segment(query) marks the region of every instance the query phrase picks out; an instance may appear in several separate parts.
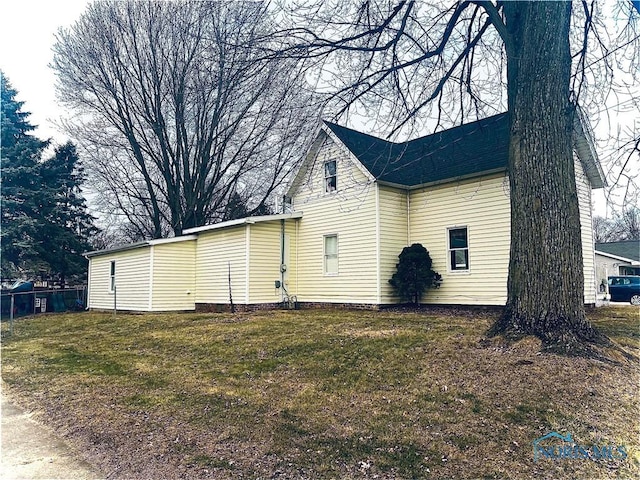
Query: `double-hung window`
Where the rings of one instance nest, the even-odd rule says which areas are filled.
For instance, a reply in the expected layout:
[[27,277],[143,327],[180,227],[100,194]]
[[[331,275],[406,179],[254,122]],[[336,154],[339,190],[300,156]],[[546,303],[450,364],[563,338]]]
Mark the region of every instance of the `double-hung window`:
[[337,166],[335,160],[332,160],[324,162],[324,177],[325,193],[329,193],[335,191],[337,188]]
[[334,275],[338,274],[338,238],[336,234],[324,236],[324,275]]
[[450,271],[469,271],[469,265],[468,231],[467,227],[448,228],[448,241],[449,263]]
[[110,272],[109,291],[114,293],[115,289],[115,282],[116,262],[111,260],[110,265]]

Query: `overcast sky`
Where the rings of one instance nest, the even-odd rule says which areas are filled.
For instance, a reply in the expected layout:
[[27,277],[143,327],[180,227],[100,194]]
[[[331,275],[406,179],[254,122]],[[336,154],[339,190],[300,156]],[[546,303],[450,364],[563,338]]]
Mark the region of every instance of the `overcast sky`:
[[[38,126],[35,135],[43,139],[51,138],[57,143],[64,143],[68,138],[55,128],[55,120],[64,115],[64,111],[57,104],[55,97],[55,76],[48,66],[52,59],[51,48],[54,42],[54,35],[60,27],[68,27],[81,15],[89,0],[5,0],[0,8],[1,19],[0,26],[0,67],[18,93],[18,99],[25,102],[23,110],[31,113],[30,122]],[[597,210],[600,215],[604,215],[604,198],[600,190],[595,196],[598,200]],[[637,117],[631,112],[629,118]]]
[[39,126],[35,133],[40,138],[51,138],[60,143],[66,141],[67,137],[56,130],[53,124],[48,119],[53,120],[62,114],[55,100],[55,77],[48,65],[52,59],[51,47],[54,42],[54,35],[60,27],[70,26],[80,15],[88,2],[84,0],[5,0],[0,7],[0,68],[18,92],[18,99],[25,102],[23,110],[31,113],[29,119],[31,123]]

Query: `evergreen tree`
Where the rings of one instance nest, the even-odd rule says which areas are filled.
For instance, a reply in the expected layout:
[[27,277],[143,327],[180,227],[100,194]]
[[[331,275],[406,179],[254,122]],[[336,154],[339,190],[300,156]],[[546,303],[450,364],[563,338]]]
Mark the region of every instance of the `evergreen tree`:
[[240,195],[235,191],[231,196],[226,206],[225,211],[223,218],[224,221],[229,220],[233,220],[243,218],[249,216],[249,212],[244,201]]
[[42,219],[41,230],[42,246],[41,257],[49,267],[48,275],[62,283],[68,280],[82,278],[86,272],[87,262],[82,253],[91,249],[90,238],[98,232],[93,223],[94,218],[88,212],[80,186],[84,179],[84,171],[80,165],[75,145],[70,142],[56,148],[54,155],[41,165],[40,171],[42,182],[42,188],[47,192],[42,196],[47,201],[41,203],[41,215]]
[[2,200],[1,235],[2,276],[9,279],[38,277],[60,281],[81,279],[86,274],[86,261],[81,253],[90,249],[89,238],[98,230],[92,225],[93,219],[87,212],[85,201],[81,194],[80,185],[84,178],[74,144],[68,143],[55,149],[54,155],[43,163],[40,159],[49,142],[39,140],[30,133],[34,128],[27,120],[29,113],[21,111],[23,103],[15,99],[17,93],[2,74],[2,155],[1,172],[2,176],[1,195]]
[[424,246],[418,243],[416,243],[403,249],[399,256],[399,262],[396,266],[397,271],[393,275],[389,282],[399,295],[404,298],[415,304],[419,304],[420,298],[426,289],[431,288],[438,288],[442,276],[432,269],[432,260],[428,252]]
[[38,238],[38,217],[39,159],[48,142],[39,140],[30,133],[35,127],[28,122],[27,118],[30,113],[22,111],[23,102],[16,101],[17,91],[11,87],[3,72],[0,72],[1,96],[1,157],[0,172],[2,177],[1,190],[2,205],[1,224],[1,259],[2,278],[14,278],[25,275],[27,271],[37,270],[41,262],[38,256],[39,249]]

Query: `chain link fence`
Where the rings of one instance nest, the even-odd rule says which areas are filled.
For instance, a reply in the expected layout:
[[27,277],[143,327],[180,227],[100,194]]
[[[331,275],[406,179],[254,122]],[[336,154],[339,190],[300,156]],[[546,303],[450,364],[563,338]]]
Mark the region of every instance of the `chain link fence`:
[[50,289],[36,288],[30,291],[22,292],[16,292],[2,291],[0,304],[1,320],[12,320],[16,318],[44,313],[74,311],[80,311],[84,310],[87,302],[87,286],[80,286],[78,287],[59,289]]

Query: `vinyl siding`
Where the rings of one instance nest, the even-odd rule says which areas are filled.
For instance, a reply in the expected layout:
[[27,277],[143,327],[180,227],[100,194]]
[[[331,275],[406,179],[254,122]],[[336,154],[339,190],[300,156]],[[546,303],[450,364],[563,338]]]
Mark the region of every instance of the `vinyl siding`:
[[91,282],[90,289],[89,308],[96,309],[114,309],[114,293],[109,291],[110,281],[110,264],[114,259],[116,263],[115,274],[116,278],[117,308],[122,310],[149,311],[150,275],[150,247],[147,246],[126,251],[92,257],[89,264]]
[[[421,300],[426,303],[443,304],[459,304],[502,305],[506,304],[510,238],[510,203],[508,195],[508,179],[503,175],[493,175],[412,191],[410,199],[410,243],[422,243],[429,252],[433,261],[433,269],[443,276],[441,288],[428,290]],[[448,249],[447,228],[467,226],[470,268],[468,272],[448,272]]]
[[378,192],[379,197],[380,261],[380,287],[382,304],[397,303],[401,301],[395,294],[390,284],[389,280],[395,272],[399,254],[408,243],[407,204],[407,191],[380,186]]
[[231,288],[234,303],[241,304],[246,303],[247,258],[246,253],[246,224],[226,229],[212,231],[199,234],[196,247],[196,303],[229,304],[229,294],[228,271],[230,264],[231,274]]
[[[356,162],[328,137],[319,149],[314,162],[306,171],[306,177],[293,196],[293,204],[296,211],[303,211],[303,216],[298,226],[297,273],[298,284],[297,293],[298,301],[309,302],[361,303],[379,304],[378,290],[376,215],[376,185],[363,174]],[[324,275],[324,235],[338,235],[338,275]],[[328,160],[337,160],[337,191],[330,193],[324,193],[324,162]]]
[[110,261],[114,257],[100,256],[90,258],[88,267],[89,271],[88,277],[89,279],[89,295],[87,305],[90,309],[98,309],[113,308],[113,294],[109,292],[110,272]]
[[580,217],[584,274],[584,296],[586,304],[595,304],[598,279],[596,278],[595,265],[595,258],[591,212],[592,210],[591,187],[585,171],[579,159],[574,154],[575,173],[579,203]]
[[[250,225],[251,247],[249,265],[249,304],[281,302],[283,290],[275,288],[274,282],[281,279],[280,267],[281,263],[281,221],[271,221]],[[295,244],[291,246],[295,236],[295,221],[289,220],[285,222],[285,236],[289,244],[285,252],[285,263],[287,270],[284,275],[285,285],[290,295],[295,295],[295,289],[290,279],[295,277],[296,272],[295,265]]]
[[195,264],[196,240],[186,241],[156,245],[152,246],[153,262],[152,291],[152,311],[194,310],[196,297],[195,284]]

